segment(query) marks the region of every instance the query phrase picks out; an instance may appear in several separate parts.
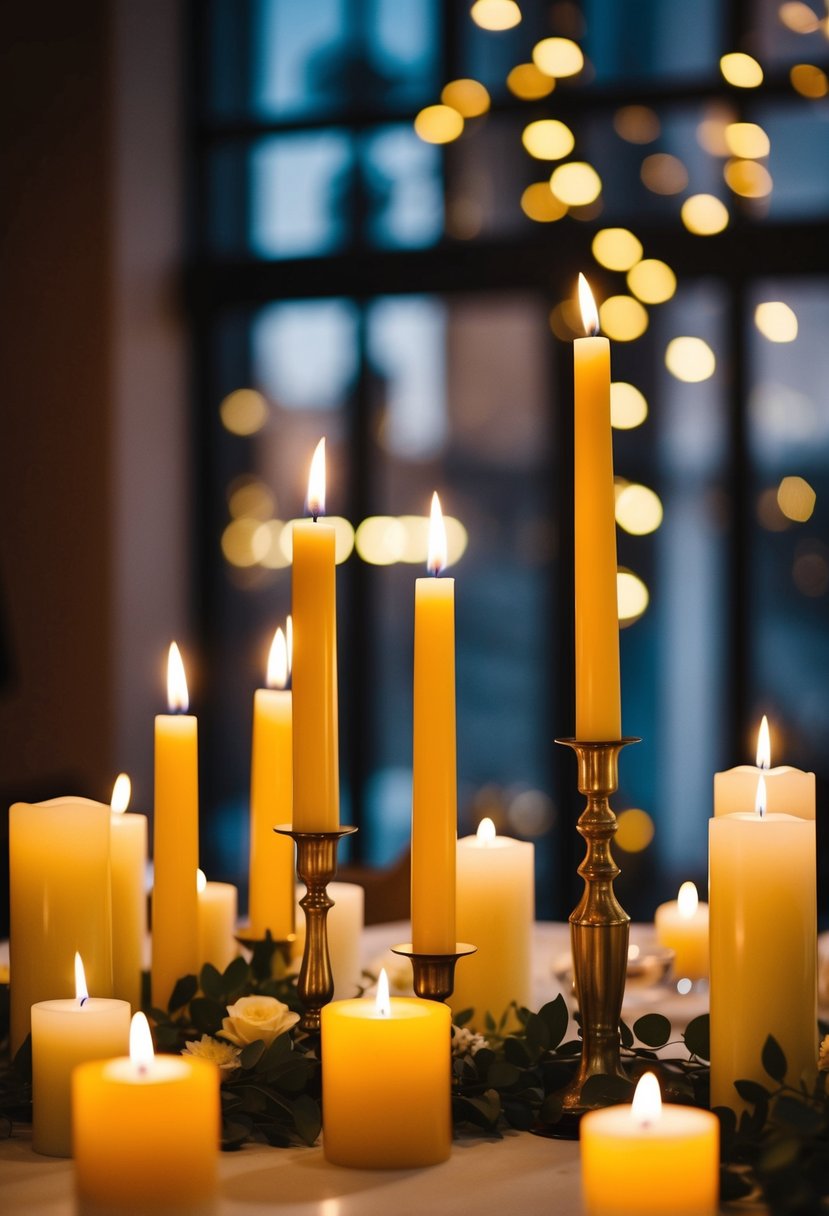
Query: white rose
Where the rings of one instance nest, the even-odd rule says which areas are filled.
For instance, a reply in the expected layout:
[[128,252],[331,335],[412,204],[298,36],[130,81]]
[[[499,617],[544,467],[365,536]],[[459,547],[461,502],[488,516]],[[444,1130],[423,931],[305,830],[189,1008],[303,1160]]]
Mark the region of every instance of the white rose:
[[299,1015],[291,1011],[288,1006],[273,997],[265,996],[248,996],[240,998],[234,1005],[228,1007],[229,1016],[223,1019],[221,1033],[224,1038],[240,1047],[259,1040],[264,1041],[267,1047],[280,1035],[289,1030],[299,1021]]
[[240,1067],[238,1058],[240,1053],[238,1048],[203,1034],[200,1040],[187,1042],[183,1052],[206,1059],[217,1065],[222,1074],[229,1073]]

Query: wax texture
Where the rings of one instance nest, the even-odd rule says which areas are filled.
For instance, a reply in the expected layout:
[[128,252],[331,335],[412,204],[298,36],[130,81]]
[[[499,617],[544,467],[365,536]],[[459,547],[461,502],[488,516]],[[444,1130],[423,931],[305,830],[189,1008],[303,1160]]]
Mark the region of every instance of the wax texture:
[[292,824],[292,693],[281,689],[257,689],[254,699],[250,807],[249,928],[250,938],[263,939],[269,929],[274,940],[287,940],[294,931],[295,846],[291,839],[274,832],[275,826]]
[[751,765],[741,765],[714,775],[714,816],[753,811],[759,778],[763,777],[766,790],[766,808],[769,813],[782,813],[814,821],[816,801],[815,775],[789,766],[778,766],[767,770]]
[[692,916],[686,917],[680,915],[678,901],[667,901],[658,907],[655,914],[655,928],[657,939],[661,945],[674,950],[675,956],[673,970],[676,978],[687,978],[693,981],[709,978],[709,907],[703,903],[699,904]]
[[113,812],[111,816],[112,937],[113,941],[113,993],[119,999],[128,1001],[134,1011],[140,1009],[144,946],[147,928],[147,901],[146,884],[147,862],[147,818],[142,814]]
[[199,972],[205,963],[209,963],[222,973],[232,960],[238,956],[240,949],[235,937],[238,911],[238,892],[235,885],[227,883],[207,882],[203,890],[198,892]]

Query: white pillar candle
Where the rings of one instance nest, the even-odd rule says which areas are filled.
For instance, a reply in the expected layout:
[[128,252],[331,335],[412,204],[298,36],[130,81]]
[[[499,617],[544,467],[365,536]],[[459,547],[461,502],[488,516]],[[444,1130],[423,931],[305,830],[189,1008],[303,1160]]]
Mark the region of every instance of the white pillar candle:
[[240,952],[235,936],[238,910],[238,892],[235,884],[208,882],[203,872],[198,869],[197,874],[199,969],[206,963],[212,964],[221,973]]
[[[340,1000],[355,996],[361,980],[360,943],[364,925],[364,889],[356,884],[333,882],[328,884],[328,894],[335,904],[329,911],[327,921],[329,952],[335,987],[334,1000]],[[302,908],[296,905],[296,937],[293,949],[293,958],[302,960],[306,934],[305,916]],[[297,886],[296,891],[297,900],[305,894],[305,886]]]
[[110,844],[110,807],[87,799],[66,797],[36,804],[17,803],[10,808],[10,949],[11,1051],[16,1053],[29,1033],[31,1005],[46,999],[74,996],[73,959],[76,950],[87,959],[89,984],[98,995],[110,997],[113,990],[111,933]]
[[771,752],[768,722],[764,714],[758,734],[756,765],[741,765],[714,775],[714,815],[718,816],[738,813],[753,805],[759,775],[763,775],[767,793],[767,809],[769,813],[782,813],[806,819],[815,820],[815,774],[786,765],[770,768]]
[[71,1075],[75,1066],[86,1061],[103,1059],[126,1052],[129,1043],[130,1006],[125,1000],[88,997],[80,956],[75,954],[76,998],[37,1002],[31,1008],[32,1032],[33,1137],[32,1146],[36,1152],[52,1156],[69,1157],[72,1151],[71,1120]]
[[655,932],[660,944],[674,951],[674,974],[677,979],[683,978],[695,981],[707,978],[709,973],[709,904],[699,902],[697,889],[694,883],[686,882],[681,886],[676,900],[667,902],[657,907],[655,915]]
[[491,1012],[497,1023],[511,1001],[529,1007],[531,1003],[531,942],[534,917],[534,846],[530,843],[496,835],[492,819],[484,818],[476,835],[460,839],[457,848],[457,928],[459,940],[477,946],[477,952],[459,962],[455,977],[455,989],[450,1001],[454,1013],[470,1008],[476,1010],[471,1024],[475,1029],[484,1030],[486,1012]]
[[146,882],[147,860],[147,817],[141,814],[127,813],[130,797],[130,779],[123,773],[116,779],[111,800],[111,874],[113,962],[113,994],[120,999],[128,1001],[134,1011],[140,1008],[144,946],[147,928],[147,903]]
[[783,814],[764,814],[761,777],[756,811],[716,817],[710,821],[711,1104],[741,1110],[744,1105],[733,1086],[738,1078],[769,1083],[760,1060],[766,1037],[772,1034],[786,1054],[789,1084],[798,1085],[801,1075],[814,1076],[817,1059],[817,979],[815,822]]

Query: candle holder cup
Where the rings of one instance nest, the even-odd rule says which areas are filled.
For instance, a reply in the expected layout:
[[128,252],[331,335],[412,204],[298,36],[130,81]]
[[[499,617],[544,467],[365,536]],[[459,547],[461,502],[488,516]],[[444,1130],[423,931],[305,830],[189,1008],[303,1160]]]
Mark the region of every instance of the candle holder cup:
[[412,943],[401,944],[391,948],[393,953],[410,959],[413,971],[413,986],[416,997],[442,1003],[451,996],[454,990],[454,977],[456,964],[459,960],[476,952],[477,947],[468,943],[457,942],[454,952],[437,954],[415,952]]
[[336,875],[338,843],[341,839],[356,832],[356,827],[341,827],[333,831],[297,831],[288,825],[280,825],[273,830],[294,840],[297,852],[297,874],[306,887],[306,893],[299,902],[304,911],[306,919],[306,935],[302,962],[298,979],[298,992],[305,1008],[299,1023],[302,1029],[310,1033],[319,1033],[321,1008],[333,999],[334,983],[328,946],[327,927],[328,910],[335,905],[326,888]]
[[574,750],[578,764],[578,790],[587,797],[587,804],[578,821],[577,830],[587,843],[587,852],[578,870],[585,884],[581,899],[569,918],[575,989],[581,1018],[582,1050],[578,1071],[568,1086],[560,1092],[564,1112],[559,1122],[538,1128],[539,1133],[568,1138],[577,1135],[578,1123],[588,1108],[581,1101],[582,1088],[590,1077],[600,1074],[627,1078],[620,1061],[620,1018],[626,978],[630,919],[617,900],[612,883],[620,871],[609,850],[618,825],[609,803],[609,796],[618,788],[618,757],[622,747],[641,740],[629,737],[613,741],[580,741],[568,738],[556,741]]

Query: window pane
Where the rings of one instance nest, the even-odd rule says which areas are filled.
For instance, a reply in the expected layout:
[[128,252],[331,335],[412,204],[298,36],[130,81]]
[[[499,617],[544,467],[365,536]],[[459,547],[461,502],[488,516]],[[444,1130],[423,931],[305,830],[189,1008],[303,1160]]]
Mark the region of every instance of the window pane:
[[370,210],[368,220],[368,236],[371,243],[382,248],[419,248],[436,243],[443,235],[443,195],[441,157],[437,147],[422,142],[408,124],[379,128],[366,137],[363,148],[365,174],[370,196]]
[[252,200],[250,239],[252,251],[260,256],[283,257],[311,256],[334,252],[346,243],[348,236],[349,197],[353,168],[352,144],[348,135],[331,131],[277,137],[261,141],[251,154]]

